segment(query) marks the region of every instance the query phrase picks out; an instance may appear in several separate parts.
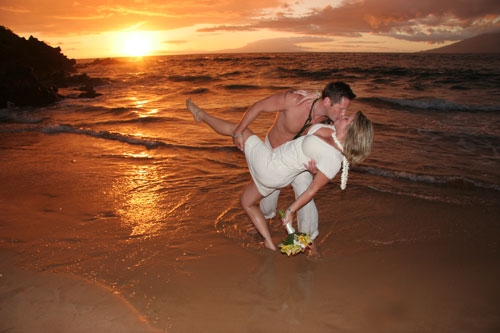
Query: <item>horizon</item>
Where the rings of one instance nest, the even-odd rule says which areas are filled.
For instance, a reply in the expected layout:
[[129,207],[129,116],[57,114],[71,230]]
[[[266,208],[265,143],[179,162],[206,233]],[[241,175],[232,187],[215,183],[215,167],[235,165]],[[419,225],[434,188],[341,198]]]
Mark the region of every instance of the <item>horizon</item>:
[[[239,55],[262,54],[295,54],[314,53],[321,54],[319,53],[330,54],[336,53],[343,54],[350,54],[348,53],[357,54],[357,53],[364,54],[405,54],[424,53],[420,51],[414,52],[393,52],[361,51],[357,52],[349,51],[311,51],[269,52],[264,51],[260,52],[224,52],[190,53],[164,54],[160,54],[137,56],[118,56],[104,57],[82,58],[72,58],[78,60],[93,60],[116,59],[128,59],[136,61],[145,58],[161,57],[178,56],[188,56],[195,55],[206,56],[215,55],[213,56],[222,55]],[[60,51],[64,54],[63,50]]]
[[280,0],[261,0],[243,5],[238,1],[210,1],[195,4],[189,0],[174,4],[165,4],[161,0],[137,1],[120,0],[104,6],[98,0],[87,0],[62,3],[51,0],[34,3],[28,0],[4,0],[0,8],[0,16],[3,25],[21,37],[33,36],[53,47],[59,47],[67,57],[82,60],[86,59],[203,54],[268,53],[416,53],[448,45],[481,34],[496,31],[500,26],[500,3],[488,0],[468,0],[457,4],[453,1],[413,3],[396,0],[368,0],[355,2],[342,0],[299,0],[290,4]]

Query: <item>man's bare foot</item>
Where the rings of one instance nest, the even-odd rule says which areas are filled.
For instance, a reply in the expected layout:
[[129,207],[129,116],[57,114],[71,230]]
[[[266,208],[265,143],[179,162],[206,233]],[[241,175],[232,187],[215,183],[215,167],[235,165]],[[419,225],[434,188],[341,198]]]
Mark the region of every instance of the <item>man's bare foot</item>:
[[310,247],[310,250],[308,254],[309,257],[318,258],[320,258],[322,256],[321,252],[320,252],[318,247],[317,242],[313,241]]
[[200,122],[203,120],[202,117],[205,112],[201,109],[193,102],[191,98],[188,98],[186,101],[186,105],[188,110],[192,113],[193,117],[194,118],[196,122]]

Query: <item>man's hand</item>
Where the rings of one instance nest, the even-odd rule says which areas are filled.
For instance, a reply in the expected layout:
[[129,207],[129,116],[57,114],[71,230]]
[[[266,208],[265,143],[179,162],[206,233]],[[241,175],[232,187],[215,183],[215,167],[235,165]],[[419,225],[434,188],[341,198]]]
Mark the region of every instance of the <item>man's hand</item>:
[[307,164],[304,164],[304,166],[311,174],[315,174],[319,171],[318,170],[316,167],[316,161],[314,160],[309,160]]
[[241,151],[244,151],[244,141],[242,136],[238,136],[240,137],[233,138],[233,142],[237,148]]

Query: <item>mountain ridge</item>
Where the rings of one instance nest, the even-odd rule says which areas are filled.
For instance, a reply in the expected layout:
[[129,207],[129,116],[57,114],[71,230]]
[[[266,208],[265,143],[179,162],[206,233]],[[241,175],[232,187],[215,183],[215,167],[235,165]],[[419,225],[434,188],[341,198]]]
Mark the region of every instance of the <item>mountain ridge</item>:
[[478,35],[474,37],[470,38],[442,47],[432,49],[421,52],[424,53],[500,53],[500,32],[492,32]]

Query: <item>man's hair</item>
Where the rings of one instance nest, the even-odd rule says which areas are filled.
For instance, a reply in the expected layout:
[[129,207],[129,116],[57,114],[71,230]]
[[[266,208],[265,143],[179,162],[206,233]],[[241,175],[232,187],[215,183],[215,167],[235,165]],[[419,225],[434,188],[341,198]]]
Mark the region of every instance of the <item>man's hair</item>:
[[332,82],[327,84],[323,90],[321,98],[323,99],[329,97],[333,104],[340,103],[343,97],[348,99],[353,100],[356,96],[351,89],[349,85],[345,83],[340,81]]
[[362,161],[370,154],[374,136],[372,122],[367,118],[366,118],[362,112],[358,111],[355,116],[347,131],[345,140],[343,153],[351,164],[356,164]]

